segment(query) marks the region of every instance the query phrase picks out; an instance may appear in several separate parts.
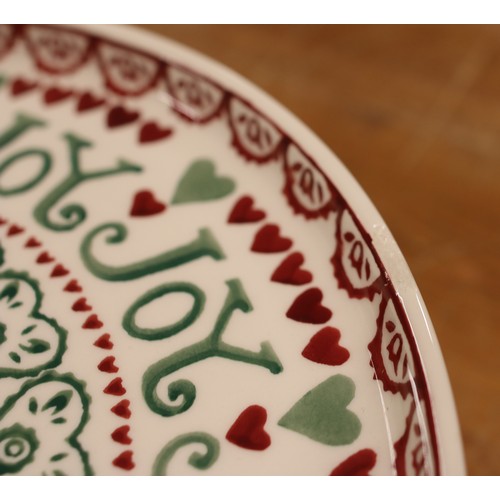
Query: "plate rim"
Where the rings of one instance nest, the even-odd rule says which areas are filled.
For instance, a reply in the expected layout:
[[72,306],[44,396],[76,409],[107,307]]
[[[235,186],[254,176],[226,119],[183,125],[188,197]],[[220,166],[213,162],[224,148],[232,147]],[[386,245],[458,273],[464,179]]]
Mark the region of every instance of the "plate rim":
[[428,391],[432,409],[432,418],[436,432],[440,475],[465,475],[466,470],[463,446],[455,403],[448,374],[436,334],[421,294],[406,261],[385,222],[367,194],[353,175],[328,146],[305,123],[266,92],[243,76],[213,59],[162,35],[152,33],[130,25],[71,25],[66,25],[151,54],[161,59],[165,59],[188,67],[220,84],[221,88],[249,100],[259,112],[265,110],[264,115],[280,126],[308,155],[312,155],[316,164],[321,166],[321,170],[338,189],[371,239],[371,243],[389,276],[415,339],[424,374],[428,384]]

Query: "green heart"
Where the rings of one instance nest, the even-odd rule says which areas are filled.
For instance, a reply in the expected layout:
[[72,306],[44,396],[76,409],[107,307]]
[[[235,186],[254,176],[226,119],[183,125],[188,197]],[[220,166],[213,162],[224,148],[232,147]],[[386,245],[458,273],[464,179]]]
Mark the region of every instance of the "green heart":
[[355,396],[355,385],[351,378],[341,375],[336,375],[329,378],[305,394],[280,420],[278,424],[283,427],[302,434],[316,441],[333,446],[350,444],[359,436],[361,429],[361,423],[358,417],[346,408]]
[[171,203],[176,204],[214,200],[221,198],[231,193],[235,188],[235,182],[231,179],[227,177],[217,177],[215,173],[215,166],[210,160],[200,160],[193,163],[184,174],[178,185],[174,196]]

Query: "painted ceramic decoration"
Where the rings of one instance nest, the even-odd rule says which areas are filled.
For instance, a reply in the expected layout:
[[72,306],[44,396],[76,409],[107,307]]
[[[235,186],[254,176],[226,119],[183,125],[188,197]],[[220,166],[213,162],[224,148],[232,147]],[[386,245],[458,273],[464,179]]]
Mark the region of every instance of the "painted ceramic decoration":
[[406,265],[377,212],[343,166],[309,131],[275,102],[231,72],[175,44],[122,27],[74,28],[27,25],[0,27],[0,451],[0,474],[52,475],[181,474],[248,475],[428,475],[463,473],[460,439],[447,378],[428,318]]

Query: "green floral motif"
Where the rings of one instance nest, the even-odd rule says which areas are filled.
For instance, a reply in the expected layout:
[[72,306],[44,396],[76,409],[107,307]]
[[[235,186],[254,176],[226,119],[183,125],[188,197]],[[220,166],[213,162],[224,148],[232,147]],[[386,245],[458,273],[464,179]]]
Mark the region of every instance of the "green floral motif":
[[84,384],[69,374],[60,375],[50,371],[43,374],[40,378],[26,382],[16,394],[9,397],[0,409],[0,474],[14,474],[20,472],[24,475],[93,475],[88,459],[88,454],[83,450],[77,439],[89,419],[89,408],[90,398],[84,390]]
[[48,317],[41,313],[42,294],[36,281],[30,278],[27,274],[8,270],[0,273],[0,378],[5,377],[21,378],[27,376],[36,376],[43,370],[58,366],[66,347],[67,332],[57,324],[55,320]]
[[39,445],[39,442],[33,429],[27,429],[17,423],[11,427],[0,430],[0,473],[1,475],[20,471],[25,465],[33,461],[35,452]]

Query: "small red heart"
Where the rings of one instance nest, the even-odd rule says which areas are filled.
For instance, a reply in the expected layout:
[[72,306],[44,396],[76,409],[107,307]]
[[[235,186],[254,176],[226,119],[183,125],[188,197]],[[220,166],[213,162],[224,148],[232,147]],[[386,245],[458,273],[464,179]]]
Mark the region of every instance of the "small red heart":
[[371,469],[375,466],[377,455],[372,449],[363,449],[349,457],[330,472],[330,476],[368,476]]
[[63,89],[55,87],[51,87],[46,90],[44,94],[44,99],[45,103],[49,105],[66,99],[72,95],[73,93],[71,90]]
[[338,329],[331,327],[324,327],[312,337],[307,345],[302,352],[302,356],[316,363],[334,366],[338,366],[343,364],[349,359],[350,355],[349,351],[343,347],[339,345],[339,342],[341,334]]
[[75,311],[80,312],[92,310],[92,306],[88,305],[86,301],[86,298],[83,297],[79,299],[75,301],[75,302],[72,306],[72,310]]
[[43,251],[38,257],[36,261],[37,263],[42,264],[49,263],[54,261],[54,258],[47,253],[49,252]]
[[114,344],[111,342],[109,333],[105,333],[94,342],[94,346],[101,348],[101,349],[110,350],[113,348]]
[[140,191],[135,195],[130,212],[130,216],[135,217],[144,217],[153,215],[161,213],[166,209],[166,205],[156,200],[154,194],[148,190],[143,190],[145,191]]
[[103,372],[110,373],[115,373],[119,371],[118,367],[116,367],[114,363],[116,357],[112,356],[108,356],[101,361],[98,366],[98,369]]
[[82,287],[79,285],[78,281],[73,279],[74,280],[69,281],[66,286],[65,285],[64,291],[71,292],[80,292],[82,291]]
[[240,199],[239,199],[233,208],[228,218],[228,223],[251,223],[260,221],[266,217],[266,213],[261,210],[253,208],[254,202],[253,198],[249,196],[244,196]]
[[130,430],[130,426],[126,425],[125,425],[116,429],[111,435],[112,439],[116,442],[120,443],[121,444],[130,444],[132,443],[132,439],[130,438],[128,434]]
[[299,268],[304,262],[304,258],[303,254],[299,252],[296,252],[289,255],[278,267],[271,276],[271,281],[287,284],[296,285],[302,285],[312,281],[312,274],[308,271]]
[[0,216],[0,225],[4,225],[8,222],[7,219],[1,218]]
[[126,451],[122,453],[117,457],[112,462],[115,466],[125,470],[131,470],[135,467],[135,463],[132,460],[133,452],[131,451]]
[[32,248],[39,247],[41,246],[41,242],[36,239],[37,238],[31,237],[26,241],[25,246],[27,248]]
[[7,233],[7,236],[13,236],[21,233],[24,232],[25,229],[15,224],[14,224],[10,226]]
[[111,408],[111,411],[121,418],[128,419],[131,417],[131,412],[129,408],[130,406],[130,401],[126,399],[124,399],[117,404]]
[[280,236],[280,228],[274,224],[267,224],[258,231],[254,239],[251,249],[252,251],[260,253],[276,253],[288,250],[292,245],[292,240]]
[[106,394],[117,396],[120,396],[125,394],[126,393],[126,389],[125,389],[122,384],[122,380],[119,376],[110,382],[103,391]]
[[226,439],[232,443],[242,448],[261,451],[269,447],[271,443],[270,435],[264,430],[264,426],[267,420],[267,411],[262,407],[258,405],[252,405],[245,409],[239,416],[226,434]]
[[84,92],[80,97],[77,104],[77,111],[82,112],[96,108],[101,106],[105,103],[105,99],[96,97],[90,92]]
[[139,143],[145,143],[157,141],[169,137],[173,132],[173,128],[163,128],[157,125],[156,122],[151,121],[146,123],[141,127],[139,135]]
[[36,82],[32,82],[25,80],[21,78],[19,78],[12,81],[11,88],[11,92],[13,96],[19,95],[27,92],[36,88],[38,84]]
[[298,296],[287,311],[286,316],[291,319],[304,323],[321,324],[327,322],[332,316],[332,312],[321,304],[323,294],[319,288],[310,288]]
[[101,322],[96,314],[91,314],[86,320],[83,324],[82,327],[84,329],[98,329],[102,327],[103,323]]
[[139,113],[135,111],[129,111],[124,107],[119,105],[110,109],[107,116],[107,124],[109,128],[112,128],[125,125],[131,123],[135,121],[139,118]]
[[53,269],[51,275],[49,276],[54,277],[59,277],[67,275],[69,272],[65,267],[60,264],[57,264]]

